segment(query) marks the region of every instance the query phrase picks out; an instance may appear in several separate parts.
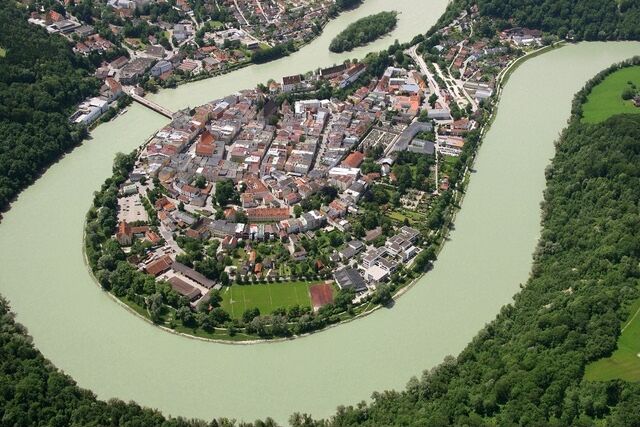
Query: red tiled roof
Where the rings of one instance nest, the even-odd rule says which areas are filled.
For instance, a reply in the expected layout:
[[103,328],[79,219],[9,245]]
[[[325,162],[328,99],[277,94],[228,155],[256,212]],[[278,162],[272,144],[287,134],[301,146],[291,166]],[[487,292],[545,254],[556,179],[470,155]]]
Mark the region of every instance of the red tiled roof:
[[363,153],[358,151],[354,151],[346,157],[342,164],[349,167],[356,168],[360,166],[364,159],[364,155]]
[[149,264],[144,268],[145,272],[156,277],[161,274],[165,272],[170,268],[173,263],[172,259],[168,255],[164,255],[164,256],[157,260]]

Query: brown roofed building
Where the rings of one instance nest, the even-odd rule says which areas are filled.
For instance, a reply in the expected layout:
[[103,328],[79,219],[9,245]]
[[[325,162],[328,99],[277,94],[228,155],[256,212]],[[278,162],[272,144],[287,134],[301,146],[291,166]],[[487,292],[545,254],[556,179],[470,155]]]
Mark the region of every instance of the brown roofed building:
[[282,82],[283,80],[282,88],[283,92],[290,92],[295,90],[298,88],[302,81],[302,75],[298,74],[297,75],[287,76],[283,77]]
[[165,255],[157,260],[152,262],[144,267],[145,272],[156,277],[162,274],[170,269],[173,263],[173,261],[169,255]]
[[342,164],[345,166],[353,168],[357,168],[360,166],[364,159],[364,155],[362,152],[358,151],[354,151],[346,157]]
[[131,228],[126,221],[121,221],[118,226],[118,230],[116,234],[116,239],[120,245],[124,246],[128,246],[132,244],[133,237],[133,233]]
[[174,276],[168,280],[173,290],[187,299],[192,302],[198,298],[202,295],[200,290],[194,287],[187,283],[183,280],[179,278]]
[[245,210],[249,220],[259,222],[271,222],[280,221],[286,219],[290,217],[290,208],[250,208]]

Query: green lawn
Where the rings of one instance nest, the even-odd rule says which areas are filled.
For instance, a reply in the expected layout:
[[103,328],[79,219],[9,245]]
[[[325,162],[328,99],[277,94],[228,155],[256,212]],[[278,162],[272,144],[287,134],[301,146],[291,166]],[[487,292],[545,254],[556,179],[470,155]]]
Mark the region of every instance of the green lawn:
[[287,308],[295,305],[306,306],[310,306],[310,298],[308,288],[312,285],[319,282],[287,282],[285,283],[276,283],[245,285],[233,285],[222,290],[221,294],[223,298],[222,305],[223,309],[229,313],[233,318],[240,318],[246,309],[254,308],[258,308],[261,314],[270,314],[275,308],[285,307]]
[[6,50],[4,48],[0,47],[0,58],[3,57],[7,56],[6,55]]
[[630,317],[623,328],[625,328],[618,341],[618,349],[608,358],[602,359],[588,365],[585,371],[585,378],[589,380],[598,381],[604,381],[612,379],[620,379],[636,382],[640,380],[640,299],[632,306]]
[[640,114],[640,108],[634,106],[632,100],[624,101],[621,97],[623,90],[629,86],[627,82],[631,81],[640,89],[640,66],[633,66],[620,69],[606,77],[605,80],[593,88],[587,99],[587,101],[583,106],[583,122],[592,123],[597,123],[605,120],[613,115],[625,113],[636,113]]

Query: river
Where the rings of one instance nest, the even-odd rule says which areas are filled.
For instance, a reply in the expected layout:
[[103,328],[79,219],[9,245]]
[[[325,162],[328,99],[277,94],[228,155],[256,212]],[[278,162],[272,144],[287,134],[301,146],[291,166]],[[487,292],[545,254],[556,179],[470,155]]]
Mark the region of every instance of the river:
[[[118,397],[161,409],[164,413],[208,419],[219,416],[250,420],[271,416],[283,423],[293,411],[308,412],[318,417],[331,415],[338,404],[352,404],[369,397],[372,391],[403,387],[410,377],[441,362],[447,354],[458,354],[484,324],[491,320],[527,279],[532,254],[539,232],[539,204],[544,186],[544,170],[553,154],[553,142],[568,119],[571,98],[590,76],[612,63],[640,53],[640,43],[587,43],[561,48],[528,61],[512,75],[504,91],[498,114],[480,151],[474,175],[454,230],[432,272],[425,276],[390,309],[379,310],[368,317],[308,337],[287,342],[244,346],[203,342],[167,333],[128,313],[94,284],[82,259],[82,221],[91,202],[92,194],[109,174],[115,152],[131,150],[167,121],[139,106],[131,106],[127,114],[93,131],[92,138],[53,166],[35,184],[23,192],[0,226],[0,292],[9,299],[19,321],[27,327],[37,347],[57,366],[102,398]],[[169,106],[207,101],[214,94],[222,94],[251,83],[229,80],[222,89],[216,79],[159,94],[155,99]],[[267,65],[264,72],[275,72],[284,65]],[[250,68],[234,75],[253,74]]]

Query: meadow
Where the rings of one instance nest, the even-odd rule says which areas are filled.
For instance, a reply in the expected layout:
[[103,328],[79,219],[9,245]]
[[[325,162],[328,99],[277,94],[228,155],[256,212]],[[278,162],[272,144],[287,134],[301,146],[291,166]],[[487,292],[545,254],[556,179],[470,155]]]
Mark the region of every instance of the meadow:
[[603,81],[593,88],[587,99],[587,101],[583,106],[583,116],[582,121],[588,123],[599,123],[616,114],[631,113],[640,114],[640,108],[634,106],[633,100],[623,100],[621,96],[624,89],[630,87],[629,82],[633,83],[636,87],[640,89],[640,65],[623,68],[607,76]]

